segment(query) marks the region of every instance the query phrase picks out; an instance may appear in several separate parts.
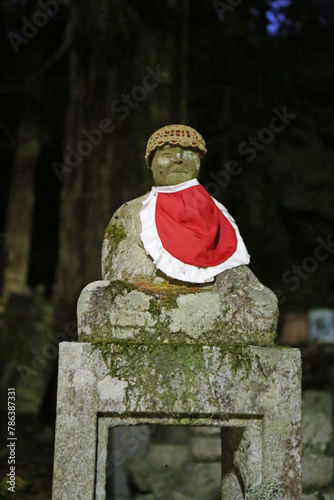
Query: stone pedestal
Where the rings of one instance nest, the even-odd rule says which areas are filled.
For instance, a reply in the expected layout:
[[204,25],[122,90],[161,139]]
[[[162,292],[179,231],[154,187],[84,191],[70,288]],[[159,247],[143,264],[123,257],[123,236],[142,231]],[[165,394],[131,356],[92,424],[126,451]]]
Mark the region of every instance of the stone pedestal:
[[[89,284],[81,293],[78,303],[78,326],[80,343],[63,342],[60,346],[53,500],[101,500],[131,498],[138,500],[206,500],[220,498],[226,500],[301,500],[301,464],[300,441],[301,401],[300,387],[301,373],[300,353],[297,349],[276,347],[274,343],[278,313],[276,296],[260,283],[247,266],[239,266],[218,275],[214,283],[200,286],[170,282],[160,277],[138,242],[139,211],[135,211],[123,231],[115,222],[107,233],[103,254],[104,280]],[[129,466],[129,472],[140,493],[134,497],[120,494],[116,497],[109,493],[109,476],[118,468],[113,485],[121,484],[119,491],[126,489],[126,481],[122,484],[119,461],[126,458],[127,464],[148,439],[138,432],[151,425],[163,426],[167,436],[171,426],[190,440],[185,446],[167,441],[164,445],[153,440],[143,462]],[[110,436],[123,436],[126,432],[121,449],[109,448]],[[132,246],[128,241],[133,232]],[[209,438],[211,430],[216,439]]]
[[[91,342],[61,343],[60,348],[53,496],[53,500],[82,500],[105,499],[106,465],[109,459],[107,451],[106,434],[109,427],[145,424],[153,424],[220,428],[222,445],[221,498],[227,500],[301,500],[301,457],[300,446],[301,396],[300,392],[301,368],[300,354],[297,349],[246,345],[190,343],[141,343],[131,340],[95,341]],[[171,492],[169,499],[186,498]]]
[[78,332],[81,340],[110,342],[121,340],[131,340],[147,343],[176,342],[180,343],[223,344],[242,344],[264,346],[273,346],[276,333],[278,314],[277,299],[273,292],[261,283],[247,266],[239,266],[218,275],[214,283],[201,286],[191,284],[157,283],[151,280],[141,281],[102,280],[91,283],[84,288],[78,300]]

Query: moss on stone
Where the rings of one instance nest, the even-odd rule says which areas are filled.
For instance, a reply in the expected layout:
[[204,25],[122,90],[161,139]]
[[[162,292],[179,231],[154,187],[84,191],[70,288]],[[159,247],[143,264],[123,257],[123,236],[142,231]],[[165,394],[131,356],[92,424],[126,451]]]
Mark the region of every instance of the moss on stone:
[[245,370],[247,376],[250,372],[252,367],[252,358],[247,349],[247,347],[241,344],[237,345],[238,344],[227,344],[220,347],[222,363],[224,362],[226,356],[229,355],[231,359],[231,363],[232,371],[233,375],[236,375],[237,371],[241,369]]
[[[207,365],[212,356],[214,363],[227,364],[225,358],[229,356],[228,364],[234,377],[239,370],[243,370],[243,378],[248,374],[252,365],[252,356],[245,346],[224,345],[218,348],[219,352],[212,349],[208,351],[200,344],[182,344],[178,343],[172,344],[157,343],[151,344],[129,341],[107,342],[96,341],[91,343],[94,351],[99,351],[111,377],[128,382],[124,401],[135,410],[140,403],[142,395],[141,387],[145,388],[145,394],[149,394],[158,408],[172,408],[180,396],[191,413],[197,397],[197,388],[200,380],[204,381],[207,377]],[[177,381],[176,384],[182,391],[178,395],[172,382],[174,376]],[[135,392],[136,400],[132,397]]]
[[[126,361],[126,369],[122,368],[125,373],[130,369],[131,374],[133,375],[131,364],[137,357],[142,358],[141,354],[152,356],[159,368],[166,367],[167,371],[174,366],[177,367],[188,368],[196,364],[197,368],[203,361],[203,344],[158,343],[149,344],[136,341],[121,341],[111,342],[98,340],[94,340],[91,344],[95,350],[99,350],[111,376],[115,377],[119,375],[115,360],[120,354]],[[236,371],[244,369],[248,375],[252,367],[252,357],[245,345],[223,344],[218,347],[221,364],[225,362],[226,355],[230,357],[233,376],[238,372]],[[199,374],[194,373],[195,377]]]
[[164,313],[164,311],[170,310],[178,307],[177,301],[175,297],[154,297],[150,299],[149,309],[148,310],[152,315],[153,317],[158,318]]
[[281,487],[275,482],[268,482],[260,485],[254,489],[246,490],[246,497],[245,495],[246,500],[276,500],[282,498],[281,493],[282,495]]
[[[222,319],[216,321],[211,329],[206,331],[201,334],[206,339],[208,344],[219,345],[221,341],[218,339],[221,339],[223,333],[225,340],[225,342],[230,344],[243,345],[239,341],[234,341],[235,335],[235,329],[233,321],[229,323],[223,321],[224,313],[222,313]],[[252,330],[248,332],[248,340],[247,345],[268,346],[268,339],[266,333],[258,329],[254,326]],[[271,345],[274,346],[274,339]]]
[[167,311],[178,307],[176,297],[165,297],[167,296],[159,297],[154,296],[150,299],[148,311],[154,319],[155,323],[153,327],[151,327],[151,331],[149,331],[144,327],[140,327],[138,330],[140,340],[141,339],[152,342],[156,342],[157,338],[163,337],[166,342],[170,336],[174,341],[175,341],[180,336],[171,335],[169,327],[170,322],[168,318],[164,318],[164,313]]
[[108,290],[114,299],[115,298],[121,294],[130,292],[134,290],[136,290],[136,286],[132,283],[120,280],[112,280],[114,281],[110,281],[110,285],[108,286]]
[[116,222],[112,222],[114,223],[109,223],[105,231],[104,238],[109,240],[110,248],[110,252],[114,252],[119,244],[122,240],[126,239],[127,235],[124,225]]
[[159,307],[156,300],[152,299],[150,301],[148,310],[152,315],[154,317],[160,316],[161,312],[161,307]]
[[[152,296],[149,303],[148,311],[155,322],[149,326],[135,326],[135,337],[128,337],[123,340],[141,344],[197,344],[196,338],[190,336],[183,330],[175,331],[171,332],[170,325],[170,317],[166,313],[174,307],[179,307],[175,299],[168,302]],[[230,352],[235,348],[236,352],[241,348],[247,345],[261,346],[268,347],[268,341],[262,332],[255,331],[250,332],[247,344],[235,338],[235,333],[229,326],[218,321],[213,329],[201,332],[201,345],[216,346],[223,348],[230,345]],[[93,331],[90,331],[89,335],[80,334],[80,342],[103,342],[112,343],[120,340],[117,333],[114,333],[112,326],[97,324]],[[111,282],[113,290],[110,290],[112,301],[120,294],[129,292],[137,289],[135,285],[119,281]],[[127,330],[132,331],[134,327],[130,325],[122,327],[125,336]],[[277,346],[272,342],[272,348]]]
[[167,281],[163,283],[152,283],[152,281],[145,280],[142,280],[134,282],[139,290],[150,295],[154,295],[159,297],[167,302],[172,301],[174,298],[175,300],[181,295],[182,295],[206,292],[212,290],[212,286],[203,287],[200,285],[195,286],[186,284],[182,285],[171,283]]

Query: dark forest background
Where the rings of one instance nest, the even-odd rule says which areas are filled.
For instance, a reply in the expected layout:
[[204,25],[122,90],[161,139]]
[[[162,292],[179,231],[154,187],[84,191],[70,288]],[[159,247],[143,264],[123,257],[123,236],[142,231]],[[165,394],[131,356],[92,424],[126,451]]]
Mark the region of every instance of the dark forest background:
[[[101,278],[100,257],[103,233],[114,211],[124,202],[141,195],[151,187],[151,178],[144,161],[146,141],[157,128],[170,123],[186,123],[199,131],[207,142],[208,154],[200,179],[214,197],[225,204],[236,220],[251,256],[250,267],[262,282],[277,292],[282,314],[322,307],[334,308],[333,249],[330,245],[333,225],[334,145],[334,0],[231,0],[224,2],[204,0],[130,0],[91,0],[83,3],[78,0],[2,0],[1,27],[2,82],[0,88],[1,119],[0,204],[1,363],[3,387],[16,385],[19,410],[36,414],[53,427],[55,403],[57,341],[75,338],[76,302],[81,289],[90,282]],[[323,242],[320,261],[314,250]],[[238,167],[231,171],[231,160],[238,162]],[[272,118],[281,115],[289,116],[280,121]]]

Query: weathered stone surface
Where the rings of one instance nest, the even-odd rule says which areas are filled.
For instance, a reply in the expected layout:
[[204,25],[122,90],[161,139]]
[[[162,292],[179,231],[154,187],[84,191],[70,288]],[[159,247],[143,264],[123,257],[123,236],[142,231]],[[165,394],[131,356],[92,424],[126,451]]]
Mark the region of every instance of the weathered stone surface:
[[[186,477],[186,482],[183,477],[183,484],[180,488],[180,491],[176,491],[174,495],[175,500],[181,499],[180,493],[182,494],[184,498],[195,500],[202,500],[203,498],[216,499],[220,492],[220,483],[221,467],[220,463],[199,463],[192,465]],[[171,497],[166,496],[163,500],[167,500]],[[182,478],[180,476],[180,482],[182,482]]]
[[131,469],[132,479],[138,488],[148,491],[152,491],[156,500],[163,500],[189,498],[192,500],[200,500],[213,498],[217,498],[220,492],[221,474],[221,467],[220,463],[213,463],[203,464],[190,462],[192,461],[186,446],[153,445],[147,460],[139,463]]
[[161,469],[166,466],[170,468],[174,467],[177,468],[184,462],[189,458],[189,453],[186,446],[183,445],[155,444],[151,446],[149,457],[149,464],[151,468]]
[[209,436],[218,436],[220,437],[221,432],[221,428],[219,427],[192,427],[191,430],[192,433],[196,435]]
[[303,439],[303,449],[305,454],[312,452],[324,453],[332,443],[332,436],[333,432],[331,419],[323,413],[314,409],[313,411],[303,412],[303,419],[302,433]]
[[155,283],[161,283],[165,281],[163,277],[159,277],[155,266],[152,261],[147,255],[140,238],[140,234],[142,230],[140,216],[143,201],[147,198],[148,193],[140,197],[123,204],[115,213],[106,229],[102,250],[102,275],[104,279],[111,280],[129,280],[133,279],[140,281],[148,278]]
[[332,396],[330,392],[320,391],[304,391],[302,402],[302,437],[303,457],[302,461],[303,475],[303,487],[309,491],[311,496],[311,489],[321,490],[321,498],[325,498],[324,488],[333,481],[333,431],[332,408]]
[[273,345],[276,332],[277,314],[277,300],[273,293],[261,284],[246,265],[225,272],[218,276],[215,284],[198,288],[169,284],[165,286],[129,283],[117,281],[110,282],[106,280],[94,282],[85,287],[80,296],[78,303],[78,320],[79,338],[86,340],[102,340],[113,341],[119,339],[131,339],[139,341],[162,342],[200,342],[208,344],[233,343],[269,346]]
[[[254,498],[267,498],[254,496],[257,491],[276,493],[276,500],[301,500],[300,477],[300,381],[301,371],[299,350],[286,348],[238,347],[233,351],[217,347],[193,344],[155,344],[149,345],[126,342],[115,344],[101,344],[94,346],[88,343],[71,343],[63,342],[60,346],[60,366],[59,370],[53,500],[90,500],[94,497],[97,420],[111,414],[109,426],[157,423],[164,425],[224,426],[245,429],[246,444],[248,428],[254,429],[255,435],[260,431],[262,447],[261,463],[257,465],[256,475],[249,474],[255,455],[254,450],[238,461],[243,470],[241,475],[244,486]],[[235,478],[234,464],[231,463],[231,472]],[[238,453],[242,454],[241,445],[245,441],[241,440]]]
[[223,459],[222,462],[222,496],[223,500],[228,500],[230,497],[242,500],[246,490],[249,497],[255,500],[265,498],[264,491],[267,488],[272,494],[274,490],[274,481],[264,482],[262,475],[262,459],[263,453],[262,424],[261,420],[254,419],[251,425],[222,428],[222,438],[221,443]]
[[[131,477],[138,488],[142,491],[152,491],[156,492],[157,488],[154,486],[157,481],[161,483],[165,482],[161,475],[164,471],[164,469],[168,468],[168,475],[172,475],[181,470],[184,463],[188,461],[190,457],[187,447],[183,445],[157,444],[153,444],[150,448],[145,460],[137,461],[137,463],[131,465]],[[170,478],[165,485],[159,484],[162,486],[162,490],[167,487],[170,482]],[[157,479],[160,474],[159,480]]]
[[172,498],[189,498],[193,500],[199,500],[215,498],[220,494],[221,472],[221,466],[220,462],[214,463],[202,464],[193,462],[187,446],[183,445],[153,444],[146,459],[141,461],[136,464],[131,466],[131,477],[136,486],[143,491],[150,491],[154,493],[154,498],[158,500],[168,500]]
[[318,488],[323,487],[327,485],[331,482],[333,475],[333,457],[324,456],[318,455],[307,455],[302,457],[303,483],[303,487],[306,488],[312,486]]
[[190,450],[194,458],[199,461],[221,461],[222,450],[221,449],[221,441],[220,437],[196,437],[191,439],[190,446]]
[[232,342],[236,342],[238,338],[242,333],[246,332],[250,338],[254,338],[254,345],[269,345],[268,340],[272,342],[276,335],[276,331],[278,315],[277,299],[274,293],[258,281],[256,277],[247,266],[241,266],[222,273],[216,277],[216,286],[219,292],[222,307],[221,314],[222,329],[229,333]]
[[306,391],[303,393],[302,406],[302,440],[303,454],[333,454],[332,446],[333,438],[332,400],[332,396],[331,393],[322,391]]
[[102,252],[102,273],[104,280],[90,284],[83,290],[78,303],[79,334],[82,339],[91,340],[102,339],[110,341],[117,339],[134,339],[140,341],[164,341],[218,343],[237,343],[266,346],[273,345],[276,332],[278,313],[276,296],[268,288],[261,284],[247,266],[241,266],[225,271],[216,277],[215,282],[202,285],[174,281],[156,269],[150,257],[145,253],[140,237],[141,230],[140,211],[146,195],[124,204],[117,210],[106,229]]

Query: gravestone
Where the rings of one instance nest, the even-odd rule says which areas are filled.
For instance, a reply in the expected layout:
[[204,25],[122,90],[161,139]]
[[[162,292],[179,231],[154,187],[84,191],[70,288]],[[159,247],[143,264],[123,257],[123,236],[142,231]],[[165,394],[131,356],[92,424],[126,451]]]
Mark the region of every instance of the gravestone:
[[[260,283],[247,266],[249,257],[235,222],[223,206],[213,201],[193,177],[205,152],[205,143],[195,130],[183,126],[168,126],[158,131],[150,138],[146,157],[157,185],[150,194],[125,204],[114,215],[106,230],[102,256],[103,280],[89,284],[81,293],[78,303],[79,342],[62,342],[60,346],[53,500],[117,499],[108,489],[108,476],[117,470],[124,454],[129,462],[130,473],[140,492],[133,497],[137,500],[201,500],[219,498],[227,500],[301,500],[301,459],[300,444],[301,398],[300,391],[301,365],[299,349],[277,347],[274,342],[278,315],[276,296]],[[189,443],[179,450],[178,461],[183,457],[196,488],[191,489],[168,470],[173,464],[171,443],[155,448],[146,436],[139,438],[140,430],[156,425],[190,428]],[[126,448],[108,449],[110,431],[129,428]],[[176,224],[191,256],[180,259],[185,249],[176,242],[175,256],[173,244]],[[218,490],[203,490],[209,482],[214,483],[213,474],[219,474]],[[212,432],[219,440],[210,451],[207,432]],[[221,241],[222,227],[231,237]],[[213,223],[206,225],[205,216],[212,214]],[[131,453],[140,458],[131,465]],[[145,460],[140,454],[147,447]]]

